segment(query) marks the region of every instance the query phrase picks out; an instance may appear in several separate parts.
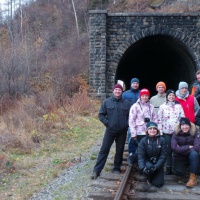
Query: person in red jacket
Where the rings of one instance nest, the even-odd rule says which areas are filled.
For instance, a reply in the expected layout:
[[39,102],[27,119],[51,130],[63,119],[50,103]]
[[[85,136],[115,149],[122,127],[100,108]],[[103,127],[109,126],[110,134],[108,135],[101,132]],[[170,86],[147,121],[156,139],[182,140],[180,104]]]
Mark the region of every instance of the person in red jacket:
[[194,123],[195,119],[195,115],[198,111],[199,109],[199,105],[195,97],[191,95],[189,95],[188,86],[189,85],[185,82],[181,82],[180,81],[178,90],[176,92],[176,96],[175,100],[179,102],[183,108],[186,119],[187,117],[190,121],[190,122]]

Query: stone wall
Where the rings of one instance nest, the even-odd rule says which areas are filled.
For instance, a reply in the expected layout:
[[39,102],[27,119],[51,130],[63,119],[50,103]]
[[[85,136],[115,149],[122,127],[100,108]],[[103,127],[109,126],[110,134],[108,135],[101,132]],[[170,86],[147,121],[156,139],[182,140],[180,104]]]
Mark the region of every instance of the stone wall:
[[161,34],[162,35],[168,35],[181,41],[184,43],[194,60],[198,69],[200,61],[200,15],[188,13],[186,14],[141,14],[127,13],[107,13],[107,11],[90,11],[90,75],[89,73],[90,78],[89,82],[90,86],[90,96],[97,96],[102,99],[108,96],[112,92],[112,88],[116,81],[115,76],[118,64],[126,49],[137,41],[148,36]]

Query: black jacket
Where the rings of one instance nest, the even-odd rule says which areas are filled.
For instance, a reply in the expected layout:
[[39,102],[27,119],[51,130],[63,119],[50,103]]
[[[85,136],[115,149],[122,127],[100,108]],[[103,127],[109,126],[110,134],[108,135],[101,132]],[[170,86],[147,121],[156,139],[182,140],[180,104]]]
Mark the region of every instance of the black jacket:
[[157,168],[155,169],[159,169],[164,166],[165,160],[166,162],[167,153],[167,149],[165,139],[158,134],[154,137],[151,137],[148,135],[141,140],[138,147],[138,165],[140,170],[143,170],[146,164],[145,165],[146,161],[152,162],[151,163]]
[[128,120],[129,112],[131,105],[129,101],[123,98],[117,99],[113,96],[109,98],[107,98],[102,104],[99,113],[99,117],[100,121],[104,124],[109,132],[118,133],[122,132],[127,131],[128,125]]

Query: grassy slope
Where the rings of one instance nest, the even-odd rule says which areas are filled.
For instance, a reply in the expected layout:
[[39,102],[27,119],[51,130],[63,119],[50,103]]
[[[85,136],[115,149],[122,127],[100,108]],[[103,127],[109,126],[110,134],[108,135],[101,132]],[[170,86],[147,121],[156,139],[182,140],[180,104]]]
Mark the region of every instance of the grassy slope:
[[78,162],[82,154],[90,150],[90,147],[95,143],[96,139],[102,135],[104,131],[104,127],[97,118],[91,117],[78,117],[70,124],[72,128],[69,132],[64,131],[56,134],[52,134],[49,139],[39,144],[40,146],[36,147],[31,154],[23,154],[11,153],[11,157],[15,160],[15,165],[16,169],[11,173],[3,174],[1,181],[0,192],[1,194],[0,199],[27,199],[36,191],[42,188],[49,182],[55,178],[64,168],[69,167],[74,164],[72,162]]

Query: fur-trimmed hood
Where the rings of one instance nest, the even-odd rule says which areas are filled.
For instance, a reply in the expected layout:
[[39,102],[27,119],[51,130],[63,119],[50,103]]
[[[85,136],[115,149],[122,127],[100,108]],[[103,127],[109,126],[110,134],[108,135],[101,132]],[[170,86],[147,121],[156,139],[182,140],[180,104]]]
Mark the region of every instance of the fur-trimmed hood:
[[[191,126],[189,132],[191,136],[194,136],[196,132],[196,125],[194,123],[190,122],[191,124]],[[174,131],[175,129],[175,134],[178,135],[179,134],[181,130],[180,125],[180,123],[178,123],[175,127]]]

